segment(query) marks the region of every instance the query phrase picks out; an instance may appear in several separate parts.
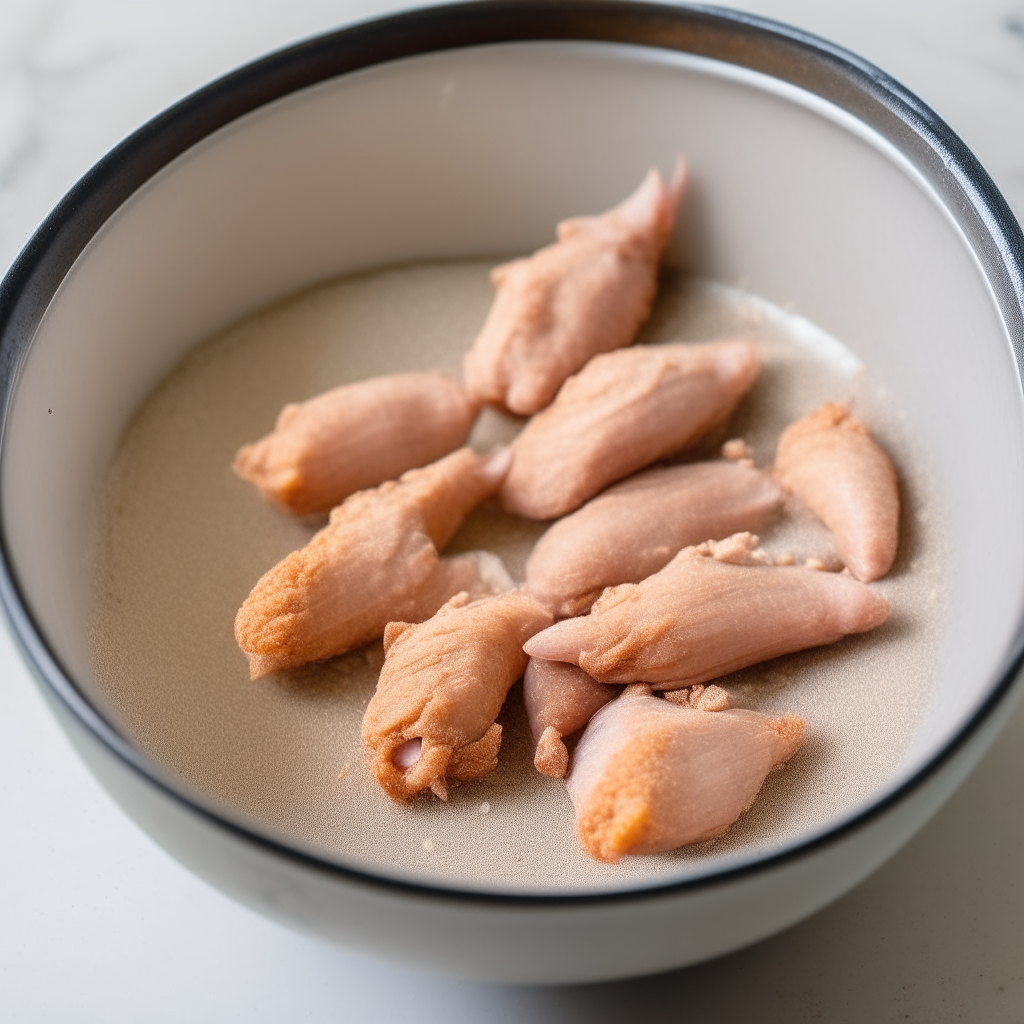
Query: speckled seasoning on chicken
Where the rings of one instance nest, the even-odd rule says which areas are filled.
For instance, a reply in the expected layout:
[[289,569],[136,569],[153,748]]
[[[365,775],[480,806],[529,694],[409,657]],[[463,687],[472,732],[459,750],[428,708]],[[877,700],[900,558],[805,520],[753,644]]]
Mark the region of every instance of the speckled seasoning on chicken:
[[601,215],[580,217],[561,222],[557,229],[558,241],[527,257],[496,267],[490,275],[498,293],[485,323],[464,363],[464,377],[470,394],[477,400],[502,406],[519,415],[531,415],[549,404],[565,379],[583,366],[594,355],[630,344],[650,312],[656,291],[659,261],[671,235],[685,179],[685,165],[680,159],[670,186],[665,184],[657,170],[651,170],[637,190],[620,205]]
[[770,477],[745,463],[721,460],[647,470],[607,489],[577,511],[555,523],[538,542],[527,563],[526,586],[559,617],[584,614],[607,586],[639,582],[664,567],[681,548],[712,539],[721,539],[741,531],[758,531],[778,515],[785,494]]
[[465,447],[424,468],[410,470],[399,479],[353,495],[332,511],[329,523],[302,548],[286,557],[259,580],[235,617],[235,639],[249,658],[251,678],[337,655],[383,635],[386,623],[399,619],[417,622],[429,617],[456,592],[481,588],[474,557],[440,558],[439,554],[472,509],[496,490],[507,466],[507,450],[485,459]]
[[751,806],[769,771],[791,758],[802,742],[806,722],[791,714],[775,720],[750,710],[701,711],[642,694],[641,687],[630,687],[624,695],[601,709],[591,721],[576,748],[566,786],[576,810],[578,836],[587,851],[597,860],[616,864],[626,854],[652,854],[719,837]]
[[665,699],[674,704],[702,711],[720,711],[727,710],[731,705],[730,699],[726,690],[714,684],[698,684],[681,689],[665,691],[663,695]]
[[521,646],[532,635],[552,622],[550,613],[522,589],[472,602],[467,593],[456,595],[430,619],[417,625],[391,621],[384,633],[385,660],[375,693],[366,710],[362,726],[362,740],[370,756],[370,767],[383,789],[396,800],[406,800],[427,788],[446,800],[449,782],[476,779],[495,769],[502,728],[495,721],[510,687],[521,677],[528,661]]
[[501,501],[509,511],[534,519],[551,519],[571,512],[608,485],[695,442],[708,431],[726,421],[757,378],[761,364],[756,346],[750,341],[732,340],[700,344],[644,345],[596,356],[580,372],[565,382],[552,405],[531,419],[512,445],[513,462],[501,489]]
[[575,665],[531,658],[525,672],[523,690],[524,700],[535,745],[534,765],[540,773],[555,778],[563,777],[568,767],[569,753],[563,739],[581,730],[599,709],[622,693],[622,687],[598,683]]
[[232,466],[238,475],[256,485],[265,497],[296,515],[327,512],[351,494],[395,478],[407,470],[430,463],[464,444],[480,407],[469,399],[461,383],[439,372],[389,374],[332,389],[302,403],[286,405],[279,414],[273,431],[258,441],[241,447]]
[[738,534],[726,540],[683,549],[666,567],[642,582],[607,589],[588,615],[561,621],[531,639],[525,648],[529,656],[575,663],[601,683],[649,682],[659,689],[675,689],[712,680],[749,665],[795,651],[834,642],[846,635],[872,630],[887,619],[890,609],[886,599],[852,577],[791,566],[771,565],[751,534]]
[[887,574],[896,556],[898,540],[899,502],[897,475],[890,458],[871,436],[867,427],[851,416],[846,406],[831,401],[791,425],[780,435],[774,468],[775,478],[805,503],[832,532],[840,558],[853,576],[867,583]]

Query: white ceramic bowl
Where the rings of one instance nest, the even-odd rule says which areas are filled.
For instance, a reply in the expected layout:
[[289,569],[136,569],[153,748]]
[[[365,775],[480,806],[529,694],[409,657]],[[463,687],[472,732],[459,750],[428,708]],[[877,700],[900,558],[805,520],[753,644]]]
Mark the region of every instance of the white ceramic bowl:
[[[1020,659],[1024,582],[1024,412],[1017,356],[1024,342],[1020,231],[992,183],[966,148],[931,111],[877,69],[825,42],[762,20],[713,9],[613,3],[526,0],[424,10],[350,28],[288,49],[221,79],[143,127],[82,178],[27,246],[0,291],[4,420],[0,470],[3,540],[2,599],[20,643],[55,713],[90,769],[137,822],[193,871],[254,908],[305,931],[392,958],[467,976],[507,981],[565,982],[650,972],[712,957],[791,925],[856,884],[905,842],[972,768],[1007,716]],[[674,259],[798,309],[854,349],[888,388],[929,461],[948,536],[948,614],[931,698],[896,776],[867,806],[779,849],[649,888],[553,895],[461,890],[377,874],[288,845],[180,790],[102,714],[89,668],[87,634],[91,596],[86,556],[98,486],[128,417],[189,346],[254,309],[325,278],[396,262],[530,250],[546,240],[559,213],[602,208],[626,192],[643,166],[669,166],[677,152],[686,152],[694,175],[688,225],[674,242]]]

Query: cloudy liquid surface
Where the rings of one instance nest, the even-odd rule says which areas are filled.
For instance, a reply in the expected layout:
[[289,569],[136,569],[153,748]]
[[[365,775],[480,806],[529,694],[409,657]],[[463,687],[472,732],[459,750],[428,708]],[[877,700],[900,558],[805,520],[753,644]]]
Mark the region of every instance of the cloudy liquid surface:
[[[483,779],[453,789],[446,804],[427,794],[406,806],[393,803],[373,780],[359,739],[362,714],[374,690],[383,654],[379,643],[330,661],[252,681],[233,636],[234,614],[258,578],[322,526],[325,520],[297,519],[269,505],[229,469],[236,449],[270,431],[280,407],[340,384],[399,370],[440,369],[456,375],[493,299],[486,262],[397,267],[322,285],[253,316],[191,350],[146,400],[126,430],[105,481],[94,558],[96,598],[90,639],[92,665],[101,693],[126,732],[166,773],[207,802],[260,829],[329,858],[399,876],[464,886],[536,891],[618,888],[705,873],[719,862],[783,844],[849,813],[889,780],[912,734],[929,692],[942,610],[941,531],[914,446],[879,386],[846,350],[809,324],[739,290],[680,276],[667,276],[641,344],[747,336],[759,342],[765,370],[728,427],[682,458],[713,457],[726,438],[741,435],[752,445],[757,466],[769,468],[783,427],[827,400],[849,400],[897,463],[903,507],[899,555],[891,574],[874,586],[892,602],[893,616],[877,631],[752,667],[720,681],[736,705],[774,715],[793,712],[807,719],[805,744],[787,766],[769,776],[753,807],[720,840],[607,866],[589,859],[575,837],[574,814],[563,783],[535,772],[520,683],[511,690],[499,719],[505,731],[497,770]],[[485,548],[499,553],[514,580],[522,582],[527,556],[547,525],[517,519],[489,503],[471,515],[447,552]],[[761,538],[772,552],[827,558],[832,544],[824,529],[808,519],[788,517]],[[480,448],[513,437],[524,422],[486,410],[470,438]]]

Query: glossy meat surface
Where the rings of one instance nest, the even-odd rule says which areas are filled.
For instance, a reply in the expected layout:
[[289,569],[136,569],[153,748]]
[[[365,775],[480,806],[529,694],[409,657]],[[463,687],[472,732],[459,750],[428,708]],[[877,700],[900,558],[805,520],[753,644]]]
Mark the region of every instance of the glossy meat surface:
[[739,534],[725,541],[684,548],[666,567],[639,584],[628,584],[608,589],[585,616],[563,620],[531,639],[525,650],[533,657],[572,662],[602,683],[650,682],[660,689],[676,689],[718,678],[738,669],[791,652],[834,642],[847,634],[867,631],[883,623],[891,610],[887,601],[867,586],[847,576],[794,567],[765,564],[755,536]]
[[501,501],[509,511],[534,519],[552,519],[569,513],[610,484],[698,440],[707,431],[725,422],[759,375],[761,361],[754,343],[741,340],[698,344],[644,345],[596,356],[580,372],[565,382],[552,405],[534,417],[512,444],[513,462],[501,490]]
[[555,523],[537,543],[526,568],[526,586],[537,598],[552,608],[557,618],[584,614],[607,586],[639,582],[664,567],[680,549],[711,539],[721,539],[741,531],[759,531],[779,513],[784,492],[769,476],[746,464],[721,460],[647,470],[609,488],[575,512]]
[[774,720],[753,711],[739,709],[711,712],[677,706],[658,698],[627,693],[595,714],[576,749],[566,787],[576,809],[578,834],[586,850],[596,859],[614,864],[626,854],[652,854],[719,837],[751,806],[769,771],[790,758],[802,743],[805,722],[792,714]]
[[596,354],[630,344],[649,315],[656,291],[659,259],[671,235],[685,176],[684,166],[680,160],[672,184],[667,187],[657,170],[650,171],[637,190],[624,203],[601,215],[575,218],[558,224],[558,241],[531,255],[495,268],[491,276],[498,293],[482,330],[464,360],[464,375],[468,390],[475,400],[502,406],[519,415],[531,415],[549,404],[564,380]]
[[396,800],[406,800],[427,787],[446,799],[448,781],[463,781],[483,776],[496,766],[502,728],[495,721],[509,689],[522,674],[528,661],[521,648],[525,640],[552,621],[549,612],[522,590],[470,602],[467,593],[457,595],[428,620],[417,625],[391,621],[384,634],[385,660],[375,693],[365,712],[361,733],[375,777],[388,794]]
[[898,483],[895,468],[885,451],[875,442],[866,426],[852,417],[844,405],[830,402],[789,426],[780,437],[774,471],[776,479],[803,501],[832,532],[840,558],[854,577],[867,583],[888,573],[897,553],[899,513]]
[[422,469],[415,469],[372,490],[358,492],[332,511],[329,523],[302,548],[289,555],[259,580],[235,617],[235,639],[249,658],[251,678],[337,655],[383,635],[386,623],[398,619],[421,621],[429,617],[457,591],[478,589],[477,565],[470,555],[445,560],[438,555],[471,510],[496,489],[508,460],[506,451],[486,459],[464,448]]
[[524,674],[524,699],[536,748],[534,763],[540,773],[553,777],[563,777],[568,767],[568,751],[562,740],[584,727],[596,711],[621,694],[623,687],[598,683],[575,665],[531,658]]
[[307,514],[329,511],[351,494],[395,478],[407,470],[430,463],[465,443],[478,411],[459,382],[437,371],[388,375],[338,387],[301,403],[284,406],[272,432],[257,442],[241,447],[232,466],[238,475],[256,485],[264,496],[292,513]]

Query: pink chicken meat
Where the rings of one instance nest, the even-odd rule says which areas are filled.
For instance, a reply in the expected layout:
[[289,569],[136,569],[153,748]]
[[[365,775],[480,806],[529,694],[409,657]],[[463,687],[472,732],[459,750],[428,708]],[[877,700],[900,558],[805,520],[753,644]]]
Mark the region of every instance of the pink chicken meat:
[[832,532],[840,558],[853,576],[867,583],[888,573],[897,554],[899,507],[897,475],[891,461],[863,424],[851,417],[846,406],[831,401],[788,427],[780,437],[774,471],[776,479],[803,501]]
[[724,423],[759,375],[760,361],[756,346],[751,341],[737,340],[698,344],[644,345],[596,356],[580,372],[565,382],[552,405],[532,419],[512,444],[513,462],[501,489],[501,501],[509,511],[533,519],[552,519],[571,512],[608,485],[695,442],[709,430]]
[[464,377],[470,394],[475,400],[502,406],[519,415],[531,415],[548,405],[564,380],[583,366],[592,356],[630,344],[649,314],[655,296],[659,261],[673,230],[676,211],[684,187],[685,166],[680,159],[671,185],[666,185],[657,170],[651,170],[637,190],[621,204],[603,215],[574,218],[558,224],[558,241],[527,257],[494,268],[491,277],[498,292],[483,328],[464,359]]
[[560,617],[584,614],[607,586],[639,582],[664,567],[681,548],[712,539],[721,539],[741,531],[759,531],[779,513],[785,493],[769,476],[746,464],[725,460],[651,469],[610,487],[575,512],[555,523],[538,542],[526,566],[526,587]]
[[608,588],[586,616],[561,621],[531,639],[524,650],[533,657],[575,663],[601,683],[651,682],[657,689],[676,689],[718,678],[736,670],[784,654],[837,641],[845,635],[872,630],[887,619],[890,609],[887,600],[851,577],[802,568],[771,565],[757,546],[757,537],[739,533],[727,540],[683,549],[666,567],[640,583]]
[[241,447],[232,466],[239,476],[255,484],[264,496],[293,514],[325,513],[353,493],[398,477],[402,472],[434,461],[465,443],[480,406],[470,400],[459,382],[436,371],[383,376],[335,388],[303,403],[286,405],[280,412],[274,430],[259,441]]
[[576,810],[578,835],[587,851],[597,860],[616,864],[626,854],[652,854],[720,837],[754,801],[769,771],[790,759],[802,743],[805,722],[792,714],[774,720],[750,710],[701,711],[674,705],[658,698],[627,692],[595,714],[575,750],[566,787]]
[[375,693],[366,710],[362,726],[362,740],[370,756],[371,770],[388,795],[401,802],[428,788],[446,800],[449,782],[476,779],[495,769],[502,731],[495,721],[509,689],[522,674],[528,661],[521,648],[526,639],[552,622],[549,612],[521,589],[470,603],[467,593],[456,595],[426,622],[416,625],[405,622],[390,622],[384,634],[385,660]]
[[471,510],[497,489],[507,464],[507,450],[486,459],[465,447],[424,468],[410,470],[399,479],[353,495],[331,513],[330,522],[303,547],[288,556],[259,580],[235,617],[235,639],[249,658],[251,678],[337,655],[383,635],[386,624],[397,618],[418,622],[429,617],[457,591],[480,589],[476,565],[471,555],[448,559],[438,556]]
[[582,729],[599,709],[622,693],[622,687],[598,683],[575,665],[531,658],[524,674],[524,699],[536,748],[534,762],[538,771],[547,776],[558,778],[564,776],[568,766],[569,754],[563,739]]

